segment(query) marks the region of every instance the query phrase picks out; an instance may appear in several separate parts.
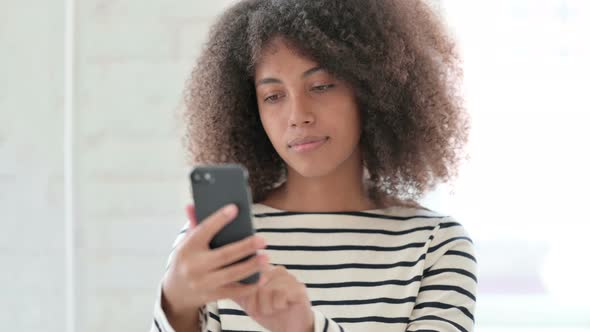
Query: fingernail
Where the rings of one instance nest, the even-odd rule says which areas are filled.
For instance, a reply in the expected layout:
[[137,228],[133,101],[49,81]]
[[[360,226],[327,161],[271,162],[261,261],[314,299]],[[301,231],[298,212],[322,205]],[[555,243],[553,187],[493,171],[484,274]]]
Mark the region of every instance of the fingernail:
[[230,217],[234,215],[237,209],[237,206],[234,204],[229,204],[223,208],[222,213]]

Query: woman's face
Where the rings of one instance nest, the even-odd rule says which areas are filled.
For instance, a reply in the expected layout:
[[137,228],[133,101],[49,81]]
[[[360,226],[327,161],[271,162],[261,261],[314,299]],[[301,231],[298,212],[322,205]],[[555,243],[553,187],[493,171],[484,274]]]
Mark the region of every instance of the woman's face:
[[[336,79],[316,63],[295,53],[280,39],[274,39],[265,49],[255,69],[255,81],[258,106],[262,124],[275,149],[289,167],[305,177],[314,177],[328,174],[346,161],[360,160],[358,147],[361,131],[360,113],[356,101],[353,89],[346,83]],[[300,142],[312,141],[312,144],[296,145]]]

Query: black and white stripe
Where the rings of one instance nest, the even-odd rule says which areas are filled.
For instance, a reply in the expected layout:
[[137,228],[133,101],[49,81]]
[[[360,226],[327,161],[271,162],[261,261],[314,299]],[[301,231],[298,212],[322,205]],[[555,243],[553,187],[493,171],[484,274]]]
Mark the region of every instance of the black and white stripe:
[[[256,203],[253,207],[254,223],[257,233],[267,240],[268,245],[264,251],[269,255],[271,264],[283,266],[307,287],[315,317],[315,331],[337,332],[342,331],[435,331],[473,331],[477,281],[476,270],[477,263],[473,250],[473,244],[461,224],[448,217],[426,209],[392,208],[374,212],[326,212],[318,213],[281,211]],[[205,331],[266,331],[248,316],[239,305],[228,299],[208,304]],[[184,228],[174,245],[179,243],[185,232]]]

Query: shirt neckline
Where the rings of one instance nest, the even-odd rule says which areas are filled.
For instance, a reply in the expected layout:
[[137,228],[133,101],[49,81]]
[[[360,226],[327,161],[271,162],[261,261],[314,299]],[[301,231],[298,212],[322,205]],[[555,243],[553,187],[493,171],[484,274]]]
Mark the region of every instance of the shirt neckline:
[[383,208],[366,210],[353,210],[331,211],[305,211],[285,210],[279,209],[260,203],[255,203],[252,205],[257,205],[270,212],[285,213],[290,213],[313,214],[315,213],[320,214],[328,214],[332,213],[336,214],[341,213],[377,213],[394,209],[403,209],[407,207],[394,205]]

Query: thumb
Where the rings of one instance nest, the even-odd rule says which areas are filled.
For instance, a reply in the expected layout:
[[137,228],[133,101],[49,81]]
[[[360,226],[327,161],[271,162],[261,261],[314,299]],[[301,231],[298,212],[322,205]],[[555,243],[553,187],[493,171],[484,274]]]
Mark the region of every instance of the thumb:
[[192,229],[196,227],[198,223],[196,219],[194,205],[192,204],[187,204],[185,208],[186,214],[190,222],[189,227],[189,229]]

